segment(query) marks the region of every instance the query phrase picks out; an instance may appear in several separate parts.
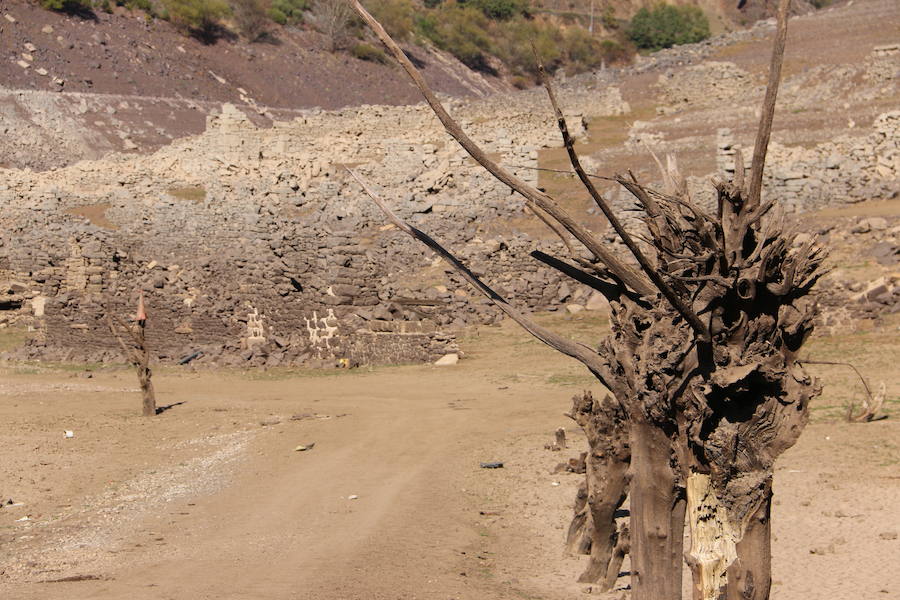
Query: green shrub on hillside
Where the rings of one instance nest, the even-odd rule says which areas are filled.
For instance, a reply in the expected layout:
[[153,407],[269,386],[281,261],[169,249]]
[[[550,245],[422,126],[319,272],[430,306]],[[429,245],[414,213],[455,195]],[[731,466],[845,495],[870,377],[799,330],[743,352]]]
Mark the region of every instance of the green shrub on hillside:
[[173,23],[190,31],[204,39],[212,39],[215,35],[215,31],[221,27],[220,20],[231,14],[231,10],[226,0],[163,0],[163,4],[166,10],[168,17]]
[[470,0],[463,5],[459,3],[444,3],[431,10],[420,10],[415,22],[416,32],[439,48],[450,53],[471,68],[490,71],[489,56],[497,57],[509,71],[516,86],[521,87],[536,81],[538,71],[534,51],[540,56],[546,70],[551,73],[563,67],[572,74],[599,67],[604,61],[610,63],[628,60],[630,50],[616,41],[599,41],[581,27],[571,26],[563,30],[552,21],[520,14],[506,20],[489,19],[474,0]]
[[119,6],[123,6],[132,10],[139,10],[143,11],[149,15],[154,16],[156,13],[153,3],[149,0],[116,0],[116,4]]
[[696,6],[675,6],[664,4],[658,4],[652,9],[642,8],[635,14],[627,31],[629,37],[639,48],[653,50],[657,50],[681,44],[694,43],[707,39],[710,35],[709,22],[702,10]]
[[93,5],[92,0],[39,0],[40,6],[48,10],[61,11],[68,11],[91,10]]
[[616,40],[608,39],[600,41],[599,46],[600,54],[607,64],[620,63],[625,63],[630,62],[631,58],[634,53],[633,47],[624,45]]
[[489,18],[497,20],[508,20],[521,14],[525,13],[528,7],[528,0],[468,0],[468,4],[479,9]]
[[370,13],[382,24],[385,29],[395,40],[403,41],[408,39],[414,28],[415,24],[414,19],[415,13],[422,10],[412,4],[411,0],[371,0],[365,4]]
[[528,75],[533,81],[537,77],[538,69],[535,54],[535,50],[547,71],[553,73],[558,67],[563,58],[563,45],[562,34],[557,27],[539,20],[518,18],[496,29],[494,52],[514,75]]
[[345,0],[314,0],[310,13],[310,21],[318,31],[323,34],[327,51],[332,52],[351,49],[354,38],[360,38],[361,30],[361,22],[357,17],[350,3]]
[[273,0],[267,13],[270,19],[279,24],[284,25],[299,23],[304,20],[304,11],[308,10],[310,6],[308,0]]
[[552,74],[561,68],[574,74],[600,67],[604,63],[626,62],[630,55],[628,48],[613,40],[597,40],[585,29],[575,26],[561,30],[551,23],[533,19],[517,18],[499,27],[493,35],[494,43],[492,51],[518,79],[517,88],[524,81],[538,82],[538,69],[532,45],[548,73]]
[[600,44],[588,31],[580,27],[570,27],[565,30],[563,37],[565,55],[568,63],[574,64],[589,69],[599,67],[603,62],[606,57],[601,54]]
[[231,5],[233,13],[234,21],[240,33],[247,39],[252,42],[260,40],[266,36],[270,24],[270,20],[262,4],[261,0],[231,0]]
[[416,25],[418,32],[437,46],[453,55],[464,64],[474,69],[484,70],[488,68],[487,55],[491,48],[487,19],[482,12],[472,7],[445,4],[417,18]]
[[389,61],[387,54],[379,48],[364,42],[360,42],[352,48],[351,53],[354,57],[359,59],[382,64],[387,64]]

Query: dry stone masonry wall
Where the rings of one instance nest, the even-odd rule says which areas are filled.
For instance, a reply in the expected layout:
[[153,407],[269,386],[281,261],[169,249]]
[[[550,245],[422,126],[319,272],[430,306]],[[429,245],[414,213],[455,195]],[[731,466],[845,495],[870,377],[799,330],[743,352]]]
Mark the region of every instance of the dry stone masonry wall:
[[[453,331],[466,324],[492,322],[500,317],[488,303],[470,299],[464,285],[434,257],[388,226],[345,171],[351,166],[375,186],[402,216],[443,239],[504,292],[530,308],[546,308],[560,301],[589,301],[585,290],[574,289],[527,256],[536,244],[524,234],[487,234],[485,225],[524,215],[522,203],[475,165],[446,135],[427,107],[366,106],[334,112],[312,111],[262,129],[238,108],[227,104],[208,118],[205,133],[175,142],[149,155],[117,155],[38,173],[27,170],[0,170],[0,202],[4,207],[0,237],[0,286],[5,288],[4,321],[21,320],[32,329],[32,340],[22,353],[27,357],[95,361],[121,358],[104,322],[107,312],[128,316],[143,289],[151,316],[148,343],[162,359],[174,361],[201,351],[200,362],[265,365],[329,362],[380,364],[431,360],[456,350]],[[559,142],[554,122],[537,94],[520,94],[481,105],[450,102],[473,136],[523,178],[536,184],[537,150]],[[568,100],[590,110],[618,114],[628,111],[616,89],[606,94]],[[583,130],[583,116],[567,110],[578,134]],[[538,243],[553,252],[554,244]]]
[[[796,212],[818,209],[835,202],[836,197],[850,203],[878,197],[889,197],[900,192],[900,111],[890,111],[876,117],[869,133],[858,136],[846,135],[808,149],[801,146],[787,146],[774,142],[770,144],[768,162],[771,166],[764,175],[764,185],[767,194],[772,194],[779,198],[786,210]],[[737,145],[730,131],[724,128],[717,133],[717,166],[720,171],[731,175],[734,170],[734,153]],[[750,156],[752,149],[742,148],[743,155]]]

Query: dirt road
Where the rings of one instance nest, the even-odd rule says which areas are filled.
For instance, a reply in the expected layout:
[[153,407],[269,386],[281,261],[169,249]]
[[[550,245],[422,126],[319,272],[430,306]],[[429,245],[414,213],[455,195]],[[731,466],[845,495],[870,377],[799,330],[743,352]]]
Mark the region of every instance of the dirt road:
[[[478,469],[482,440],[495,440],[527,423],[531,429],[542,411],[548,423],[538,429],[553,430],[566,399],[547,407],[545,391],[516,383],[481,401],[492,374],[480,367],[439,370],[434,367],[407,367],[384,372],[269,380],[164,375],[157,378],[161,396],[187,400],[157,418],[177,422],[172,430],[126,417],[105,431],[112,447],[120,447],[131,422],[145,434],[191,440],[191,427],[209,431],[216,426],[235,431],[220,434],[241,445],[239,459],[210,467],[213,472],[174,473],[171,478],[177,488],[183,478],[222,478],[215,492],[177,494],[160,503],[135,493],[126,508],[101,525],[102,535],[79,548],[72,536],[84,514],[56,520],[50,539],[23,550],[34,559],[46,561],[44,572],[29,573],[32,582],[69,578],[99,578],[75,582],[8,584],[14,598],[248,598],[414,598],[497,597],[478,582],[476,594],[464,573],[481,538],[472,517],[471,498],[464,492],[468,479],[497,479],[497,472]],[[122,383],[131,373],[98,374],[87,384],[70,384],[81,420],[73,443],[95,435],[91,426],[113,407],[122,407]],[[181,461],[181,441],[153,455],[162,464]],[[47,551],[55,536],[64,536],[75,553]],[[111,457],[112,462],[141,462],[140,449]],[[129,474],[128,481],[148,477],[146,469]],[[290,420],[308,412],[330,417]],[[35,378],[11,375],[14,382],[24,385]],[[297,445],[315,442],[313,450],[296,452]],[[129,485],[153,493],[167,493],[150,486]],[[41,384],[33,383],[33,395],[41,396]]]

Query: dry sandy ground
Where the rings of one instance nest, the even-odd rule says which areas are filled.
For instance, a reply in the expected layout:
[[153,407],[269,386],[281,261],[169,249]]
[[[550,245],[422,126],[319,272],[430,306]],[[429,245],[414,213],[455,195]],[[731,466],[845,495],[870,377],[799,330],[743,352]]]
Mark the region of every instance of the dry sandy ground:
[[[415,366],[324,372],[161,371],[156,376],[160,405],[176,404],[155,418],[141,418],[132,371],[99,370],[88,380],[72,369],[9,365],[0,375],[0,449],[0,495],[21,505],[0,508],[0,598],[13,599],[431,599],[582,598],[587,587],[573,583],[584,559],[563,554],[562,543],[579,475],[550,473],[568,454],[543,450],[555,427],[571,425],[563,415],[573,394],[585,388],[601,391],[583,370],[507,324],[474,332],[464,343],[467,358],[454,367]],[[776,477],[774,598],[781,600],[900,598],[900,516],[896,500],[900,491],[900,378],[893,366],[899,358],[896,317],[874,331],[816,340],[809,351],[815,356],[847,358],[861,365],[867,378],[887,381],[890,419],[853,426],[840,421],[843,402],[859,397],[858,384],[839,367],[815,367],[828,386],[812,409],[812,422],[797,445],[781,459]],[[603,317],[583,313],[574,317],[548,316],[544,320],[577,336],[590,337],[606,327]],[[585,446],[580,432],[570,430],[571,455]],[[504,469],[480,469],[479,461],[504,460]],[[297,445],[312,443],[313,450],[296,452]]]

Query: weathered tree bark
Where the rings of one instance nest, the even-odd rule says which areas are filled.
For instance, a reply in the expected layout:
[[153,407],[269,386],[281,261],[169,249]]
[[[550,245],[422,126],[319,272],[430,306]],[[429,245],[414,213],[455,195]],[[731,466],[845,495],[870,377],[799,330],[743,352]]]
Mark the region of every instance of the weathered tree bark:
[[150,357],[145,340],[145,320],[138,321],[136,336],[137,345],[134,351],[135,355],[132,360],[136,365],[139,384],[142,394],[142,416],[153,416],[157,414],[157,410],[154,390],[151,379],[152,373],[149,364]]
[[672,446],[670,438],[660,428],[649,423],[631,421],[630,428],[632,475],[630,494],[631,560],[632,597],[641,600],[680,600],[682,583],[682,549],[685,508],[683,492],[677,485],[677,475],[672,466]]
[[[150,359],[150,353],[146,343],[146,329],[147,316],[143,297],[141,293],[134,319],[136,323],[134,327],[124,324],[118,318],[114,319],[111,309],[107,309],[107,322],[111,333],[119,344],[127,360],[135,366],[142,397],[142,416],[153,416],[157,414],[155,394],[151,379],[152,373],[149,365]],[[121,332],[127,332],[132,342],[128,345],[122,338]]]
[[771,585],[771,519],[772,479],[770,478],[765,484],[764,498],[755,512],[750,515],[743,537],[736,545],[736,558],[727,571],[727,600],[766,600],[769,596]]
[[611,558],[607,569],[607,573],[603,582],[603,590],[608,591],[613,589],[618,578],[625,556],[630,553],[630,530],[628,524],[623,524],[619,529],[617,543]]
[[582,553],[591,553],[587,569],[579,576],[578,581],[584,583],[600,583],[604,588],[613,555],[618,543],[618,527],[616,521],[616,514],[623,504],[628,492],[630,453],[625,415],[621,406],[609,396],[597,402],[589,391],[573,397],[573,410],[569,415],[585,432],[589,447],[585,462],[585,482],[576,501],[576,513],[569,530],[568,545],[570,549]]
[[627,479],[628,463],[618,460],[609,461],[605,464],[595,464],[589,459],[587,473],[589,494],[587,501],[590,534],[590,558],[588,566],[577,580],[583,583],[599,583],[605,581],[612,556],[618,542],[618,529],[616,521],[616,513],[622,505],[627,495]]
[[567,447],[566,433],[565,429],[560,427],[556,430],[555,435],[555,442],[556,446],[559,450],[566,449]]
[[570,553],[575,554],[589,555],[591,553],[593,525],[590,510],[587,504],[588,495],[587,480],[583,480],[577,489],[574,507],[574,514],[568,529],[566,539],[566,548]]

